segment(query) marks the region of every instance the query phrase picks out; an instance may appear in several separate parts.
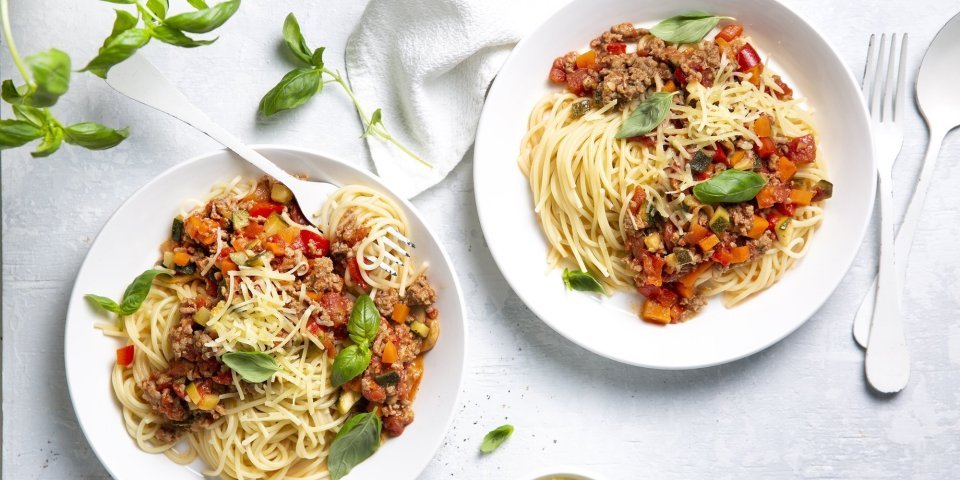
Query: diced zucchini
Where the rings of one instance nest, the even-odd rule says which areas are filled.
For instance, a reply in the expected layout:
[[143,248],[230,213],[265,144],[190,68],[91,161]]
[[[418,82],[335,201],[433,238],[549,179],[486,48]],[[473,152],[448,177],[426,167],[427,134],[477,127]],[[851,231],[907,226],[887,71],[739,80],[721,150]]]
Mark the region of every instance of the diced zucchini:
[[343,390],[340,394],[337,404],[338,412],[342,415],[347,414],[351,409],[360,399],[360,393],[348,390]]
[[690,167],[692,172],[698,174],[704,172],[711,163],[711,158],[702,150],[698,150],[690,162]]
[[174,251],[168,251],[163,253],[163,257],[162,262],[165,268],[172,269],[174,266]]
[[677,258],[675,254],[672,253],[664,257],[664,263],[671,269],[675,271],[679,268],[679,264]]
[[173,266],[174,271],[180,274],[189,275],[193,275],[196,271],[196,264],[192,262],[184,266],[180,266],[175,264]]
[[374,379],[377,384],[381,386],[387,386],[396,385],[400,380],[400,376],[398,372],[392,370],[378,376]]
[[683,248],[675,248],[672,255],[676,256],[677,264],[681,266],[694,263],[693,255],[690,250]]
[[171,237],[173,241],[178,243],[182,241],[183,237],[184,229],[184,223],[182,219],[178,216],[173,219],[171,230]]
[[273,183],[271,190],[271,200],[280,203],[285,204],[289,202],[293,199],[293,195],[289,188],[284,185],[280,183]]
[[792,239],[795,228],[791,217],[780,217],[775,224],[775,233],[781,244],[786,245]]
[[205,307],[200,307],[194,315],[194,321],[201,325],[206,326],[211,316],[211,311]]
[[246,263],[249,259],[245,252],[233,252],[228,255],[230,260],[238,266],[247,264]]
[[237,210],[232,213],[232,225],[234,230],[238,230],[246,227],[249,223],[249,211],[245,210]]
[[272,213],[268,218],[264,225],[264,231],[267,236],[278,234],[282,230],[286,228],[287,226],[286,222],[276,213]]
[[591,101],[587,99],[583,99],[572,104],[572,113],[574,117],[580,117],[587,113],[591,108]]
[[661,236],[659,232],[654,232],[644,237],[644,243],[650,252],[655,252],[661,249],[662,245],[663,245]]
[[729,214],[724,207],[716,207],[714,213],[709,222],[710,229],[718,235],[730,228],[730,221]]
[[813,190],[815,194],[812,201],[819,201],[831,198],[833,191],[833,184],[826,180],[819,180],[814,186]]
[[700,204],[693,195],[685,195],[683,201],[682,199],[681,207],[684,211],[688,213],[692,212],[696,207],[700,205]]
[[410,324],[410,329],[415,333],[421,337],[426,338],[429,333],[429,329],[426,324],[420,321],[415,321]]
[[648,201],[645,201],[642,207],[643,211],[643,219],[647,226],[650,227],[657,228],[662,224],[663,218],[652,202]]
[[749,155],[754,158],[752,169],[755,170],[759,171],[763,168],[763,164],[761,158],[757,155]]

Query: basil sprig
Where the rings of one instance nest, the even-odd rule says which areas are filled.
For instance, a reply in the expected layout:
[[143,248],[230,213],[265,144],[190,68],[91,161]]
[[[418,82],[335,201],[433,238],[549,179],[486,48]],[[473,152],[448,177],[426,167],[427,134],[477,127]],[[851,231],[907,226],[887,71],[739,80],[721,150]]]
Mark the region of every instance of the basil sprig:
[[701,11],[693,11],[665,19],[650,29],[650,33],[665,41],[680,44],[700,42],[704,37],[708,33],[718,24],[721,19],[731,19],[731,17],[720,17]]
[[565,268],[562,275],[562,279],[568,290],[583,291],[597,293],[605,293],[604,287],[590,272],[582,271],[576,271]]
[[247,382],[256,383],[264,382],[270,379],[279,369],[274,358],[266,353],[260,352],[255,352],[246,351],[242,352],[230,352],[223,354],[220,358],[224,364],[225,364],[238,374]]
[[324,46],[311,50],[305,39],[295,15],[291,12],[285,19],[282,30],[282,36],[287,47],[296,59],[305,65],[296,68],[284,75],[280,82],[268,91],[260,101],[258,111],[260,115],[271,116],[284,111],[296,108],[304,104],[315,95],[321,93],[326,83],[336,83],[346,92],[354,104],[364,126],[364,132],[361,138],[373,136],[391,143],[407,155],[428,167],[432,168],[431,164],[401,144],[388,133],[382,121],[380,109],[376,109],[372,116],[368,116],[351,89],[339,72],[326,68],[323,59]]
[[374,454],[379,449],[382,424],[380,418],[375,411],[355,415],[349,418],[343,425],[335,437],[331,445],[327,462],[328,470],[332,479],[338,480],[344,477],[356,466]]
[[185,32],[196,33],[207,33],[221,26],[234,15],[239,8],[240,4],[240,0],[228,0],[212,7],[208,7],[192,12],[182,13],[165,19],[164,23],[171,28]]
[[697,184],[693,189],[694,196],[701,202],[708,204],[745,202],[754,198],[766,184],[766,180],[760,175],[754,172],[734,169],[728,169],[702,183]]
[[157,267],[145,271],[135,278],[133,282],[126,289],[119,304],[113,300],[107,297],[91,294],[84,295],[87,300],[104,309],[122,316],[130,315],[134,313],[139,309],[149,292],[153,281],[156,276],[162,274],[173,275],[174,271],[165,268]]
[[657,92],[651,94],[643,100],[624,122],[616,135],[616,138],[629,138],[647,134],[656,129],[667,116],[670,110],[674,93]]
[[380,326],[380,316],[372,299],[367,295],[361,295],[355,301],[347,327],[349,337],[355,344],[342,349],[335,358],[331,372],[331,382],[334,387],[338,387],[362,374],[371,361],[372,354],[369,348],[370,344],[377,336]]
[[483,453],[488,454],[495,450],[512,435],[514,428],[512,425],[507,424],[499,426],[486,434],[480,447],[480,451]]

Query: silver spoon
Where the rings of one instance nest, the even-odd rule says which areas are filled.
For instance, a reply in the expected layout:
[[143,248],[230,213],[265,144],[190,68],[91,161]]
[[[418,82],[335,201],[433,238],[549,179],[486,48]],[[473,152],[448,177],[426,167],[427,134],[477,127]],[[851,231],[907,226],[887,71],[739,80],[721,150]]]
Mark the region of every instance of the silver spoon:
[[[916,95],[918,106],[928,126],[930,137],[917,185],[896,238],[895,251],[897,274],[903,286],[909,250],[918,225],[923,203],[931,181],[933,169],[945,135],[960,124],[960,89],[956,85],[956,80],[960,77],[960,15],[959,13],[944,25],[932,42],[923,58],[916,85]],[[860,306],[854,321],[853,334],[857,343],[863,347],[867,347],[875,302],[877,281],[876,276]]]

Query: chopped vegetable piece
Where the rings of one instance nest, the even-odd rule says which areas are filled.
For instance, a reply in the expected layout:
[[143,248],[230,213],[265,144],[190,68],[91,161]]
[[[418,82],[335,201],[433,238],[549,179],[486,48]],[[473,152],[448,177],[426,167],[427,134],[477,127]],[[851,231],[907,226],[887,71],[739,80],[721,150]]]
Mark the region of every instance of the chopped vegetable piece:
[[681,283],[676,283],[674,286],[675,289],[680,296],[688,299],[693,297],[694,293],[694,287],[689,287]]
[[392,364],[396,362],[398,358],[397,350],[395,345],[393,341],[389,341],[384,345],[381,357],[381,361],[384,363]]
[[599,69],[599,66],[596,61],[596,52],[593,50],[588,50],[588,51],[578,56],[576,60],[576,65],[578,69]]
[[557,57],[552,64],[549,76],[549,80],[553,83],[558,84],[562,84],[566,83],[565,61],[564,61],[563,57]]
[[231,221],[232,227],[235,231],[239,231],[248,225],[249,221],[250,213],[245,210],[237,210],[232,213]]
[[274,213],[278,214],[282,212],[284,208],[282,204],[271,202],[258,202],[250,208],[249,213],[250,217],[267,217]]
[[791,140],[788,145],[788,150],[787,154],[792,161],[799,165],[815,162],[816,156],[816,144],[813,135],[809,134]]
[[730,250],[725,247],[721,246],[721,247],[716,248],[711,258],[723,266],[727,266],[731,264],[732,260],[732,256]]
[[[791,203],[778,203],[774,208],[781,214],[792,218],[795,214],[796,206]],[[789,198],[786,199],[789,201]]]
[[571,107],[572,111],[571,112],[574,117],[580,117],[587,113],[591,109],[592,101],[588,99],[584,99],[573,103]]
[[692,223],[690,232],[689,232],[684,236],[684,240],[689,244],[695,244],[699,242],[705,238],[710,234],[710,230],[702,226],[697,223]]
[[771,156],[776,150],[775,144],[771,138],[767,137],[760,137],[759,142],[755,147],[755,151],[760,158],[767,158]]
[[711,163],[711,159],[703,150],[699,150],[694,154],[693,158],[690,162],[690,167],[692,172],[698,174],[704,172]]
[[785,157],[779,157],[778,160],[777,173],[777,177],[784,183],[788,182],[795,174],[797,170],[796,163],[795,165],[792,161]]
[[207,411],[213,410],[219,402],[219,395],[214,392],[208,391],[206,388],[198,386],[197,382],[191,382],[186,389],[187,396],[199,409]]
[[813,201],[821,201],[832,197],[833,189],[833,184],[826,180],[820,180],[815,184],[813,188],[814,194]]
[[283,239],[276,235],[273,235],[267,239],[267,240],[264,244],[265,249],[271,252],[276,256],[280,256],[284,255],[286,249],[286,245]]
[[711,234],[699,242],[698,243],[702,251],[707,252],[719,243],[719,239],[716,234]]
[[687,82],[687,78],[680,66],[677,66],[674,71],[674,75],[677,81],[680,85],[685,85],[689,82]]
[[683,248],[675,248],[673,252],[677,261],[677,264],[681,266],[692,264],[694,261],[692,252],[690,250]]
[[791,217],[782,217],[776,222],[774,230],[780,243],[786,245],[792,238],[794,230],[794,226]]
[[670,323],[672,319],[671,311],[670,308],[648,299],[644,301],[641,313],[641,318],[646,321],[653,323],[661,324],[665,325]]
[[173,220],[171,230],[171,237],[174,242],[180,243],[183,238],[184,228],[184,224],[183,220],[179,217],[175,217]]
[[279,214],[275,213],[271,213],[267,220],[264,224],[264,231],[266,235],[271,236],[276,235],[284,229],[288,227],[286,223]]
[[606,51],[611,54],[622,54],[626,53],[626,43],[611,43],[606,45]]
[[128,345],[117,349],[116,354],[116,358],[117,364],[123,367],[126,367],[132,364],[134,360],[135,349],[134,345]]
[[712,266],[712,262],[706,261],[696,266],[692,271],[681,277],[678,283],[691,288],[695,286],[697,279]]
[[363,278],[361,274],[360,269],[355,256],[353,256],[347,263],[347,269],[350,276],[350,280],[359,288],[365,292],[369,291],[369,287]]
[[715,149],[715,152],[713,157],[713,161],[725,164],[729,166],[730,164],[727,156],[724,147],[718,144]]
[[342,390],[338,399],[337,406],[338,412],[342,415],[346,415],[359,400],[361,396],[359,392],[344,389]]
[[173,256],[173,263],[178,266],[183,267],[189,264],[191,260],[191,255],[184,251],[175,252]]
[[393,311],[391,317],[393,321],[399,324],[405,323],[407,319],[410,312],[410,308],[407,304],[399,303],[394,306]]
[[200,307],[194,315],[194,321],[202,326],[206,326],[207,320],[208,322],[211,316],[211,311],[206,307]]
[[377,384],[381,386],[389,386],[398,384],[400,380],[400,374],[396,371],[392,370],[375,377],[374,379]]
[[221,269],[220,267],[221,272],[226,273],[231,271],[238,270],[238,265],[228,258],[222,260],[221,265]]
[[201,218],[197,215],[191,215],[186,221],[184,225],[184,232],[190,237],[202,244],[207,245],[211,245],[216,241],[217,235],[217,230],[219,226],[214,220],[207,218]]
[[244,265],[249,259],[245,253],[241,252],[233,252],[228,254],[228,258],[237,265]]
[[670,93],[674,92],[678,89],[676,85],[672,80],[668,80],[663,86],[661,90],[661,91]]
[[715,39],[720,39],[726,42],[730,42],[741,35],[743,31],[743,26],[739,24],[731,24],[726,26],[721,29],[722,30],[715,35]]
[[322,235],[307,229],[300,229],[300,239],[304,248],[304,255],[311,259],[326,256],[329,251],[330,243],[328,239]]
[[816,192],[812,191],[795,189],[791,191],[789,198],[789,202],[795,205],[810,205]]
[[754,215],[752,219],[752,225],[746,236],[753,239],[759,239],[763,234],[769,226],[769,222],[761,216]]
[[426,338],[430,332],[429,327],[425,324],[419,321],[415,321],[410,324],[411,330],[422,338]]
[[743,150],[736,150],[730,155],[728,164],[735,168],[743,170],[749,169],[749,167],[744,166],[743,163],[746,158],[752,166],[752,159],[747,159],[747,152]]
[[761,78],[761,74],[763,70],[763,65],[757,65],[751,68],[745,72],[750,74],[748,81],[752,84],[758,87],[760,86]]
[[770,119],[767,115],[760,115],[754,122],[754,131],[758,137],[771,137],[772,133]]
[[175,266],[173,262],[174,252],[170,251],[163,252],[162,263],[165,268],[171,269]]
[[289,202],[293,199],[293,195],[291,190],[284,185],[278,182],[273,184],[271,190],[271,200],[278,203],[285,204]]
[[741,246],[730,249],[730,264],[742,263],[748,260],[750,255],[750,246]]
[[584,79],[589,76],[589,69],[580,69],[566,76],[567,90],[576,95],[581,95],[586,92],[583,83]]
[[660,250],[663,244],[661,236],[659,232],[654,232],[644,237],[644,243],[650,252],[655,252]]
[[760,209],[774,207],[775,204],[784,202],[789,198],[790,188],[783,185],[774,185],[769,183],[757,194],[756,199]]
[[761,60],[755,49],[747,42],[738,52],[737,59],[740,71],[745,72],[756,66],[761,65]]
[[729,214],[724,207],[717,207],[715,210],[713,215],[710,220],[709,224],[712,231],[718,235],[729,229],[731,225]]

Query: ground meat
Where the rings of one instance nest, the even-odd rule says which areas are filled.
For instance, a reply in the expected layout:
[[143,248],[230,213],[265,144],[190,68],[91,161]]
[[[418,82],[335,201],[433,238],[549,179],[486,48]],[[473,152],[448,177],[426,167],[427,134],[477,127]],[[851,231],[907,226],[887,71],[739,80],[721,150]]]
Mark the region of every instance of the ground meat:
[[[617,105],[621,108],[644,95],[647,90],[655,86],[657,79],[667,79],[671,78],[671,72],[667,65],[650,57],[643,57],[632,54],[605,55],[600,57],[598,61],[601,67],[596,89],[600,93],[594,97],[599,99],[600,104],[606,104],[612,101],[617,101]],[[585,81],[584,86],[589,86]]]
[[436,302],[436,292],[430,285],[425,274],[420,274],[413,283],[407,287],[405,298],[405,303],[412,306],[421,305],[431,305]]
[[741,235],[746,235],[751,229],[753,224],[754,206],[748,203],[742,203],[727,209],[734,229]]
[[319,292],[341,292],[343,288],[343,278],[335,273],[332,259],[325,257],[320,257],[310,261],[310,270],[304,281],[314,289]]
[[191,306],[183,306],[180,322],[171,329],[169,336],[174,359],[183,358],[192,362],[197,362],[203,359],[209,359],[215,357],[215,352],[205,345],[213,341],[212,337],[198,324],[193,321],[193,312],[195,308]]
[[394,307],[400,300],[397,290],[390,288],[390,289],[379,291],[375,299],[375,305],[382,316],[388,318],[393,314]]
[[687,82],[698,82],[706,86],[712,86],[715,76],[719,69],[721,58],[721,52],[718,46],[713,41],[704,41],[699,44],[678,49],[670,55],[669,61],[678,67],[686,77]]

